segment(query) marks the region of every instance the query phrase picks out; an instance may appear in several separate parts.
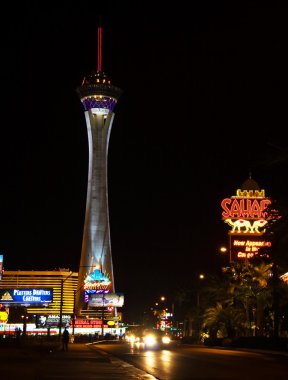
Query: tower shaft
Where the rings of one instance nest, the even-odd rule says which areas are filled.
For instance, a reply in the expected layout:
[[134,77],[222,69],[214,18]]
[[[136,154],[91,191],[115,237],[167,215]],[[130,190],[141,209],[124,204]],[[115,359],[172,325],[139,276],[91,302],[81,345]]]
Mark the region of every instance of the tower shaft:
[[[107,163],[109,142],[110,134],[114,117],[114,113],[110,110],[106,115],[99,114],[92,109],[85,111],[88,139],[89,156],[86,207],[83,235],[79,274],[78,287],[81,288],[86,277],[96,269],[109,278],[110,282],[106,289],[110,292],[115,292],[113,269],[111,248],[108,197],[108,176]],[[83,306],[84,292],[80,289],[76,298],[76,312],[78,315]]]

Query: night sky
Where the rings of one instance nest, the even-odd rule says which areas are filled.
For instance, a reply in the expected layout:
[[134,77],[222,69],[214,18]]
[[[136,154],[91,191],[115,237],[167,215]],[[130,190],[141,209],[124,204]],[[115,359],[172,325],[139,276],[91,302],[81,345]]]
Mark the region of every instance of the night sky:
[[221,264],[219,247],[227,242],[227,226],[221,219],[221,199],[234,195],[251,173],[268,197],[286,202],[288,193],[287,166],[287,63],[288,11],[284,1],[268,7],[257,1],[237,9],[220,2],[199,1],[191,5],[155,7],[145,1],[129,6],[109,4],[109,10],[96,1],[78,2],[74,5],[33,2],[23,2],[2,13],[1,54],[1,89],[2,95],[1,122],[0,253],[4,255],[4,269],[9,270],[51,270],[62,267],[78,272],[80,258],[86,196],[86,183],[88,163],[87,138],[84,110],[76,92],[84,76],[97,69],[97,26],[101,15],[103,30],[103,70],[123,92],[116,106],[109,148],[109,198],[112,253],[116,291],[124,293],[127,319],[163,294],[169,297],[175,289],[192,285],[199,272],[216,272]]

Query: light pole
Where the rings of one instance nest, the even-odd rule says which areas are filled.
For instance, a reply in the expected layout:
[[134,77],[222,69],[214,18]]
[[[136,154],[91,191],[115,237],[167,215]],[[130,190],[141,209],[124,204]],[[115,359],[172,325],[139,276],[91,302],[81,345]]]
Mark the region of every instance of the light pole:
[[102,317],[101,315],[102,323],[101,330],[102,340],[104,337],[104,291],[102,294]]
[[[168,308],[167,310],[165,303],[164,306],[164,310],[163,308],[164,316],[164,331],[166,335],[167,332],[167,312]],[[161,296],[160,299],[163,303],[167,300],[166,299],[164,296]]]
[[74,343],[75,326],[76,312],[76,294],[83,288],[84,284],[82,284],[78,289],[73,291],[73,311],[72,328],[72,342]]
[[200,295],[201,297],[202,286],[201,282],[205,279],[205,275],[203,274],[199,274],[198,277],[198,279],[196,291],[196,330],[196,336],[199,341],[200,339],[200,317],[202,313],[201,310],[201,300]]
[[233,263],[232,262],[232,243],[231,234],[229,234],[229,264]]
[[76,304],[75,306],[76,302],[76,290],[74,290],[73,293],[73,313],[72,328],[72,339],[74,344],[74,340],[75,326],[75,316],[76,318],[75,314],[76,310],[75,311]]
[[28,321],[27,311],[25,307],[24,313],[25,314],[21,316],[23,323],[23,335],[24,339],[26,337],[27,329],[27,319]]
[[165,308],[164,311],[164,329],[165,335],[167,332],[167,310],[169,309]]
[[[60,299],[60,305],[59,322],[59,339],[61,338],[62,332],[62,323],[63,305],[63,298],[64,286],[64,282],[70,278],[73,273],[73,271],[71,271],[71,272],[65,279],[61,279]],[[75,305],[75,302],[74,303]]]
[[205,279],[205,275],[203,274],[199,274],[199,280],[201,280],[198,282],[197,289],[197,308],[201,307],[200,306],[200,294],[201,288],[198,286],[200,285],[200,281],[205,280],[203,279]]
[[65,280],[61,279],[61,283],[60,296],[60,304],[59,321],[59,338],[61,338],[62,328],[62,321],[63,305],[63,295],[64,281]]

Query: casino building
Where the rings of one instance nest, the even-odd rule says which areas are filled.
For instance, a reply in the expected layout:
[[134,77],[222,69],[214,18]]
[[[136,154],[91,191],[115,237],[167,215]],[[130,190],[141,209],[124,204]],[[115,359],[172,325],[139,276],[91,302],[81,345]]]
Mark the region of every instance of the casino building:
[[[77,286],[78,274],[79,273],[60,268],[59,270],[47,271],[4,271],[0,283],[0,307],[2,311],[2,315],[0,319],[0,332],[4,333],[5,329],[4,323],[8,318],[16,323],[21,321],[30,327],[30,332],[41,333],[44,327],[47,334],[47,328],[51,328],[53,332],[57,333],[57,328],[62,319],[62,325],[69,324],[74,315],[75,299],[75,291]],[[41,323],[42,318],[46,317],[45,324]],[[4,315],[6,310],[8,315]],[[8,326],[11,330],[10,322]]]
[[[25,333],[35,335],[58,335],[60,332],[60,326],[70,326],[71,335],[86,334],[93,334],[97,333],[101,335],[108,333],[120,335],[124,334],[124,330],[121,323],[115,325],[114,321],[109,321],[111,314],[103,309],[99,318],[93,318],[89,315],[76,318],[75,309],[75,296],[77,288],[78,278],[78,273],[59,268],[59,270],[47,271],[4,271],[0,283],[0,335],[5,335],[14,334],[15,330],[20,327]],[[106,297],[108,302],[113,300]]]

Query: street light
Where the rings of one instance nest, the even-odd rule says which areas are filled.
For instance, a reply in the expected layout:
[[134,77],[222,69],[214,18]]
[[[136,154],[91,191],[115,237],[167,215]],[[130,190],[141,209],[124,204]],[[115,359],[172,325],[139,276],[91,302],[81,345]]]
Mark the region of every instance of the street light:
[[59,322],[59,338],[61,338],[62,332],[62,323],[63,305],[63,298],[64,286],[64,282],[70,278],[72,276],[73,272],[72,270],[71,272],[65,279],[61,279],[61,288],[60,293],[61,291],[60,298],[60,305]]
[[73,291],[73,311],[72,328],[72,340],[70,340],[74,343],[75,326],[76,310],[76,294],[83,288],[84,284],[82,284],[78,289]]
[[105,306],[104,299],[104,291],[102,294],[102,313],[101,317],[102,321],[101,330],[102,339],[104,339],[104,304]]
[[[197,288],[197,308],[199,308],[200,304],[200,291],[199,284],[201,283],[198,283]],[[203,280],[205,279],[205,275],[203,274],[199,274],[199,280]]]
[[[166,335],[167,331],[167,314],[168,314],[170,313],[166,313],[169,311],[167,307],[165,307],[166,305],[165,306],[164,304],[164,309],[162,309],[164,313],[164,331]],[[161,296],[160,299],[163,303],[164,302],[166,301],[166,297],[165,296]]]
[[231,237],[229,234],[229,249],[225,246],[221,246],[219,249],[220,253],[224,255],[228,255],[228,259],[227,260],[230,265],[232,261],[231,254]]
[[27,323],[28,317],[26,308],[25,307],[24,314],[25,315],[21,315],[21,316],[23,323],[23,337],[27,336],[26,335],[27,327]]
[[203,273],[199,273],[201,274],[198,274],[198,278],[195,282],[196,301],[195,310],[195,328],[192,329],[192,325],[191,327],[190,325],[192,334],[193,335],[195,334],[196,339],[200,341],[200,332],[201,326],[200,321],[202,313],[203,303],[201,299],[202,299],[202,283],[204,279],[205,281],[205,276]]
[[74,338],[75,326],[75,322],[76,314],[75,316],[76,311],[75,309],[76,305],[75,307],[76,301],[76,290],[74,290],[73,293],[73,313],[72,328],[72,341],[74,344]]

